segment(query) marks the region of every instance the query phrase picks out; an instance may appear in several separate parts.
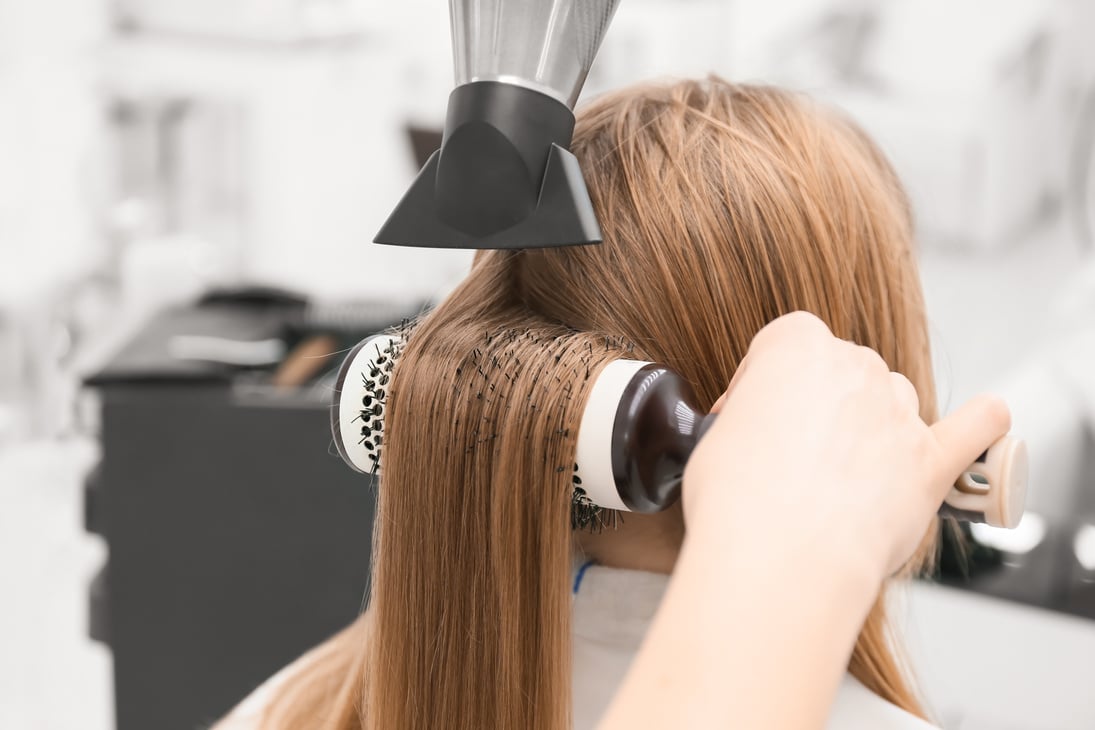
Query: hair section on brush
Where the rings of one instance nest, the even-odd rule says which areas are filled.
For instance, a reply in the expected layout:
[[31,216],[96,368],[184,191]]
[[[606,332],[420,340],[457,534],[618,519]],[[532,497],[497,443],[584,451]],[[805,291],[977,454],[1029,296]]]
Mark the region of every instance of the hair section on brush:
[[508,259],[521,254],[496,252],[477,259],[471,276],[418,326],[401,356],[388,395],[375,541],[372,607],[381,635],[370,648],[369,727],[432,728],[514,727],[557,730],[570,722],[570,581],[573,527],[597,527],[607,516],[575,502],[574,470],[578,428],[590,387],[603,365],[630,354],[616,339],[573,329],[529,311],[513,301]]

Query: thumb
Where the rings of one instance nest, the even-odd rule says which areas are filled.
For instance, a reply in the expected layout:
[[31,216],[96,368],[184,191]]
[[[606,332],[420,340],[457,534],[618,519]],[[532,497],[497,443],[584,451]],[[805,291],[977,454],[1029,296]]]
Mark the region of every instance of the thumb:
[[987,449],[1011,429],[1011,414],[1005,402],[997,396],[981,395],[968,401],[953,412],[933,425],[931,430],[939,446],[938,476],[940,485],[948,489],[961,474]]

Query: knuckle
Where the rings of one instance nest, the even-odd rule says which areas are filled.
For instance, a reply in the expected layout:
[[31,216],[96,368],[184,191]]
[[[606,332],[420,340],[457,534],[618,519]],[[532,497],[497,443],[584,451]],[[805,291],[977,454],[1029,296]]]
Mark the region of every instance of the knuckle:
[[869,371],[883,371],[889,374],[889,368],[879,355],[872,349],[868,347],[856,345],[856,356],[863,367]]
[[900,373],[894,372],[891,376],[897,402],[900,408],[908,410],[913,413],[919,413],[919,408],[920,404],[919,395],[915,387],[907,377]]
[[903,374],[895,371],[892,375],[898,387],[902,389],[908,396],[914,399],[918,402],[919,398],[918,392],[914,384]]
[[813,314],[803,311],[795,311],[781,316],[769,322],[757,332],[753,340],[754,344],[760,344],[765,347],[777,342],[793,340],[800,346],[814,344],[820,340],[822,334],[829,332],[827,326]]
[[805,334],[812,334],[817,335],[826,334],[830,334],[828,326],[818,317],[814,314],[810,312],[802,310],[798,310],[785,315],[781,318],[791,326]]

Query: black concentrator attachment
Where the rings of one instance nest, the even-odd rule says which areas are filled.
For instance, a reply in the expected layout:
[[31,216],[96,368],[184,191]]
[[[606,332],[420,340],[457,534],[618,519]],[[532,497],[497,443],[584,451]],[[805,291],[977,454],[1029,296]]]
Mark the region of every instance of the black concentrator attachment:
[[572,110],[619,0],[451,0],[452,32],[458,84],[450,96],[441,149],[433,154],[375,238],[376,243],[437,248],[531,248],[600,243],[601,233],[577,159],[569,152],[575,121]]
[[375,239],[377,243],[442,248],[530,248],[601,242],[601,234],[577,159],[568,151],[574,124],[573,112],[558,100],[529,88],[495,81],[479,81],[460,86],[451,95],[442,148],[433,154]]

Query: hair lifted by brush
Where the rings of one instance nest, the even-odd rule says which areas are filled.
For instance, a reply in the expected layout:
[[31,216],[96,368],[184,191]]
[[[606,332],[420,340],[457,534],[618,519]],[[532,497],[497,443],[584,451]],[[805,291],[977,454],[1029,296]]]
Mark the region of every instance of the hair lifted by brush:
[[[269,711],[269,727],[564,730],[570,724],[570,600],[572,475],[578,423],[594,375],[607,361],[625,356],[664,363],[689,381],[702,407],[710,406],[730,380],[756,332],[783,313],[807,309],[822,318],[837,336],[871,347],[918,388],[924,420],[936,418],[929,348],[907,201],[890,167],[868,138],[845,118],[794,94],[713,79],[629,88],[591,103],[580,114],[572,149],[580,160],[606,241],[600,246],[545,250],[480,252],[466,281],[417,326],[395,370],[389,397],[375,541],[371,608],[287,686]],[[906,709],[922,715],[888,633],[881,597],[862,630],[849,670],[871,690]],[[630,354],[618,342],[635,343]]]

